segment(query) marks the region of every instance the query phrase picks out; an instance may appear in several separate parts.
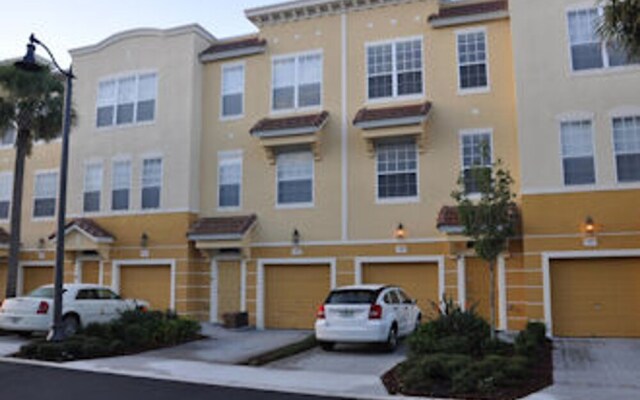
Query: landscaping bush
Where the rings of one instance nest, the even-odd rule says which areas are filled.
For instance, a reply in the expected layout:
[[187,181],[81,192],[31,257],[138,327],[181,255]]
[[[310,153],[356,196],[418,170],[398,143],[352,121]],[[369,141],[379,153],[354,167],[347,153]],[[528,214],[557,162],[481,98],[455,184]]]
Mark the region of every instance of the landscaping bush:
[[458,371],[451,379],[452,383],[451,392],[460,394],[465,393],[476,393],[487,394],[494,393],[498,390],[518,385],[522,380],[527,378],[529,372],[527,359],[521,356],[511,357],[496,355],[489,355],[484,358],[479,360],[475,360],[467,364],[465,368]]
[[51,361],[66,361],[136,353],[143,351],[177,344],[196,339],[199,335],[200,327],[198,322],[178,317],[175,313],[147,312],[137,310],[123,312],[119,318],[108,323],[102,324],[92,323],[78,334],[61,342],[48,342],[41,339],[22,346],[17,356],[24,358],[37,359]]
[[520,355],[530,358],[534,360],[538,359],[546,343],[546,328],[545,324],[538,322],[529,322],[524,330],[519,333],[515,340],[514,347],[515,345],[515,352]]
[[411,358],[401,366],[400,371],[405,389],[411,393],[446,393],[451,390],[452,382],[452,377],[456,375],[467,367],[472,360],[468,355],[457,354],[435,353],[418,357]]

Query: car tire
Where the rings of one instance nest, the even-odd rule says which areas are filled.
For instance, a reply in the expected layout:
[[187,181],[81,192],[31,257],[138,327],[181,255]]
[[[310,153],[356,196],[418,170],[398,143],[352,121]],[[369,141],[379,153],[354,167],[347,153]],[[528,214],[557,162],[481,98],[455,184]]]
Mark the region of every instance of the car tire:
[[76,334],[80,328],[80,322],[79,318],[75,315],[71,314],[68,314],[63,317],[62,322],[63,329],[65,337],[69,337]]
[[320,345],[321,349],[328,352],[334,350],[335,343],[331,342],[321,342]]
[[391,352],[395,351],[398,345],[398,334],[396,325],[393,325],[390,330],[384,347],[386,351]]

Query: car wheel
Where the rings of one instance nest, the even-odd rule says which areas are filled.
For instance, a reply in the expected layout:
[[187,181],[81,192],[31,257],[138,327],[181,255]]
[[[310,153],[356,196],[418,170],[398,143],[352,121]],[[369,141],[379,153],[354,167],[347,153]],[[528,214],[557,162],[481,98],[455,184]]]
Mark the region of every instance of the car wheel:
[[385,344],[385,349],[390,352],[394,352],[398,345],[398,337],[397,328],[394,324],[390,329],[389,334],[387,340]]
[[332,351],[334,348],[335,343],[331,342],[322,342],[321,341],[320,346],[324,351]]
[[76,334],[80,327],[80,322],[78,317],[74,315],[70,314],[64,316],[62,321],[64,334],[66,338]]

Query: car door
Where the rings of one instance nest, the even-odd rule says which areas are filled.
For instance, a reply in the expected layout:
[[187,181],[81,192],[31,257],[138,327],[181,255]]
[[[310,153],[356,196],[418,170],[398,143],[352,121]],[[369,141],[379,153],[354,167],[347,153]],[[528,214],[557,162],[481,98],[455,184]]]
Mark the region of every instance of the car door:
[[386,293],[384,293],[383,297],[383,301],[387,309],[383,314],[383,316],[387,310],[391,314],[393,319],[397,322],[398,328],[398,334],[401,335],[405,328],[402,314],[401,313],[400,305],[397,293],[394,289],[388,289]]
[[88,324],[96,322],[100,322],[100,306],[95,289],[91,288],[86,288],[84,289],[79,289],[72,304],[69,305],[71,310],[72,309],[79,314],[81,323],[85,326]]
[[100,318],[102,322],[108,322],[118,317],[120,313],[126,309],[126,305],[124,301],[114,292],[107,288],[97,288],[96,291],[100,300],[101,304],[101,314]]
[[417,317],[415,310],[416,308],[412,299],[402,290],[398,288],[397,292],[401,307],[402,318],[404,319],[404,323],[405,329],[402,334],[408,334],[415,328],[414,324]]

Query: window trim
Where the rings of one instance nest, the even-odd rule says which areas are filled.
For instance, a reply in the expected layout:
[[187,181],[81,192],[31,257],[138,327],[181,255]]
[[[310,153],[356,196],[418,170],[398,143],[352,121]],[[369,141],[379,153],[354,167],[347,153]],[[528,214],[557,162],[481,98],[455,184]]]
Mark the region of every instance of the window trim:
[[[324,74],[325,70],[324,65],[324,48],[318,48],[306,51],[274,55],[271,57],[270,68],[271,75],[270,80],[270,90],[269,94],[270,100],[270,114],[273,115],[321,110],[323,108],[324,100],[324,84],[325,78]],[[306,56],[312,56],[314,55],[319,55],[321,60],[320,65],[320,73],[321,77],[320,86],[320,103],[317,105],[298,107],[299,94],[298,69],[299,58]],[[280,60],[284,60],[294,58],[294,76],[293,80],[294,86],[294,107],[283,109],[274,109],[275,70],[274,66],[274,62]]]
[[[116,156],[111,159],[111,176],[109,196],[109,213],[125,213],[133,211],[132,202],[133,180],[133,162],[131,156]],[[113,181],[115,174],[115,162],[129,162],[129,176],[128,199],[128,205],[127,209],[113,210],[113,194],[114,188]]]
[[[140,199],[139,208],[142,212],[150,212],[159,211],[163,209],[163,203],[162,199],[163,195],[164,180],[165,158],[163,154],[159,153],[149,153],[142,156],[140,160],[139,191],[140,195]],[[144,162],[147,160],[153,160],[156,159],[161,159],[160,172],[160,189],[158,207],[150,208],[144,208],[142,202],[143,204],[143,190],[146,188],[143,183],[144,181]],[[129,210],[133,209],[131,206]]]
[[[490,53],[489,38],[487,26],[479,26],[460,29],[455,31],[456,64],[457,84],[457,95],[462,96],[480,94],[486,94],[491,92],[491,80]],[[461,66],[460,62],[459,43],[459,38],[461,35],[472,34],[474,33],[483,33],[485,41],[485,60],[487,85],[483,87],[463,88],[461,86],[462,81],[460,71]]]
[[[373,158],[375,163],[374,174],[375,205],[385,205],[404,204],[419,203],[421,198],[420,181],[421,176],[420,171],[420,153],[418,145],[417,138],[414,138],[414,143],[416,155],[416,195],[403,197],[383,198],[379,197],[379,172],[377,144],[376,143],[375,155]],[[396,138],[402,140],[402,137],[400,137]]]
[[[219,151],[217,155],[217,183],[216,188],[217,210],[223,212],[237,211],[242,209],[243,203],[243,183],[244,173],[243,150],[228,150],[226,151]],[[221,172],[220,168],[225,162],[231,164],[238,162],[240,166],[239,195],[239,202],[237,206],[220,206],[220,200]]]
[[[245,108],[246,102],[245,103],[246,94],[246,61],[242,60],[237,62],[225,63],[220,66],[220,77],[219,118],[220,121],[229,121],[241,119],[245,117]],[[242,67],[242,73],[243,79],[242,90],[241,95],[242,93],[241,113],[232,115],[225,116],[223,113],[224,104],[223,100],[225,95],[224,90],[224,76],[225,70],[234,69],[232,68]]]
[[[7,133],[9,129],[11,129],[15,130],[15,136],[13,142],[14,143],[7,144],[3,144],[0,139],[0,150],[11,149],[15,148],[15,142],[16,144],[18,134],[16,125],[12,123],[13,126],[11,128],[7,128],[4,132],[3,135]],[[35,144],[38,142],[34,143]]]
[[619,179],[619,174],[617,164],[617,158],[618,154],[615,149],[615,140],[614,119],[633,118],[640,118],[640,113],[633,113],[630,109],[629,112],[614,112],[609,115],[610,143],[611,147],[612,161],[613,168],[615,181],[614,180],[614,185],[618,187],[627,188],[631,188],[640,187],[640,180],[636,181],[626,182],[621,182]]
[[[423,35],[413,35],[381,40],[365,42],[364,46],[364,75],[365,83],[364,87],[365,91],[364,96],[365,104],[378,104],[393,101],[407,101],[423,99],[427,95],[426,84],[425,56],[426,54]],[[396,48],[396,43],[401,42],[407,42],[420,39],[422,52],[421,66],[422,80],[421,92],[419,93],[404,95],[397,95],[397,75]],[[369,84],[368,61],[368,48],[376,46],[387,45],[392,44],[392,96],[375,98],[369,98]]]
[[[309,149],[287,152],[276,155],[275,172],[275,209],[279,210],[294,209],[300,209],[313,208],[315,207],[316,193],[315,194],[316,186],[316,174],[315,167],[316,161],[312,151]],[[290,153],[309,153],[311,160],[311,202],[287,203],[279,204],[279,188],[278,167],[278,157],[282,154],[287,154]]]
[[[104,190],[104,177],[105,173],[103,161],[99,160],[91,160],[84,163],[83,185],[82,196],[82,211],[83,215],[98,214],[102,211],[103,207],[103,203],[102,199]],[[87,193],[86,186],[86,180],[87,172],[88,168],[96,166],[100,166],[100,180],[99,199],[98,210],[94,211],[85,211],[85,194]]]
[[[133,70],[125,71],[114,74],[104,76],[99,79],[96,86],[95,98],[93,127],[98,132],[150,125],[154,124],[157,122],[159,106],[159,91],[160,87],[159,82],[159,73],[157,69],[142,69],[140,70]],[[118,124],[116,123],[117,113],[117,89],[116,92],[116,100],[112,125],[100,126],[97,125],[97,116],[99,105],[98,106],[100,84],[109,81],[117,81],[123,78],[131,77],[132,76],[136,77],[136,100],[134,103],[134,117],[132,123]],[[156,78],[156,93],[154,105],[154,119],[147,121],[137,122],[137,102],[139,76],[153,74],[154,74]]]
[[[562,182],[561,186],[564,188],[574,188],[578,189],[583,188],[585,189],[597,186],[598,182],[598,165],[597,160],[595,123],[595,119],[593,113],[580,113],[566,114],[560,118],[557,118],[558,136],[558,149],[559,155],[561,176],[560,177]],[[589,184],[566,184],[564,177],[564,159],[562,137],[562,127],[563,123],[581,122],[584,121],[589,121],[591,125],[591,137],[592,153],[594,168],[594,182]],[[613,142],[613,130],[611,136]],[[611,118],[612,124],[613,122],[613,118]],[[614,165],[615,163],[615,156],[614,158]]]
[[[11,208],[13,201],[13,184],[14,174],[12,170],[6,170],[1,172],[0,171],[0,176],[5,177],[3,176],[8,176],[10,177],[9,182],[10,187],[9,188],[10,195],[9,198],[9,205],[8,209],[7,218],[1,218],[0,216],[0,221],[10,221],[11,217]],[[0,201],[2,201],[1,198]]]
[[[59,197],[59,169],[41,169],[34,171],[33,176],[33,189],[31,207],[32,205],[31,216],[32,221],[42,222],[51,221],[55,220],[57,216],[57,212]],[[37,176],[42,175],[47,175],[50,174],[56,174],[56,180],[55,184],[56,190],[54,209],[54,214],[51,216],[35,216],[35,203],[36,199]]]
[[[464,129],[460,130],[458,134],[459,158],[460,166],[459,173],[463,175],[467,168],[465,168],[464,163],[464,142],[463,140],[465,136],[471,136],[485,134],[489,134],[490,156],[490,162],[492,165],[495,161],[494,134],[494,129],[491,127],[487,127],[485,128],[478,128]],[[481,198],[481,193],[474,192],[467,194],[464,195],[472,200]]]

